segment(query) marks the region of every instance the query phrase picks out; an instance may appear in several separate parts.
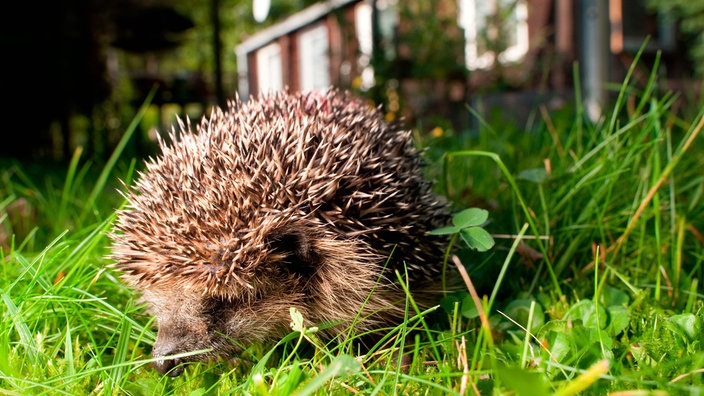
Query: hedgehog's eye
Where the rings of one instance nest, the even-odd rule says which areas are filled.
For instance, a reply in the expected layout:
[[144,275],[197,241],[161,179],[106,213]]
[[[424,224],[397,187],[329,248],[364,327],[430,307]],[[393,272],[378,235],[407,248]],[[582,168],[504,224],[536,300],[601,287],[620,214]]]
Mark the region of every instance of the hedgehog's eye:
[[274,255],[280,258],[280,268],[287,272],[302,275],[310,275],[314,267],[313,263],[315,252],[313,251],[310,239],[306,234],[297,230],[285,230],[271,235],[267,243],[268,247]]
[[225,318],[224,312],[227,307],[231,305],[231,303],[222,298],[210,297],[212,298],[205,298],[202,302],[202,313],[207,316],[216,320],[214,321],[220,320]]

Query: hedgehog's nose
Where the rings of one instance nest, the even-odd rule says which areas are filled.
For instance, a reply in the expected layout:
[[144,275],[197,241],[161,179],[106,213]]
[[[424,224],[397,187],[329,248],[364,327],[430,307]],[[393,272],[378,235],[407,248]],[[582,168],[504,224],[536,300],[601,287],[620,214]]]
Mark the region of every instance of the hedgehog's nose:
[[184,367],[180,359],[160,359],[153,362],[152,364],[156,371],[163,375],[167,375],[171,377],[175,377],[180,375],[184,371]]
[[164,337],[166,333],[160,330],[157,335],[152,352],[152,355],[155,359],[152,364],[156,371],[163,375],[167,375],[171,377],[175,377],[179,375],[184,371],[183,360],[179,358],[171,358],[170,356],[181,352],[179,343],[177,340],[170,337]]

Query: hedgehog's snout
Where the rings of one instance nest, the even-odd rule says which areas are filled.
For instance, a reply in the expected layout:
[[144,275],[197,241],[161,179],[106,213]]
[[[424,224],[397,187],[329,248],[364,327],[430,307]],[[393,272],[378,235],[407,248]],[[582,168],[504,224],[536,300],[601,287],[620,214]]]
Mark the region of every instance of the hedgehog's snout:
[[152,355],[156,360],[152,364],[156,371],[163,375],[167,375],[171,377],[175,377],[181,374],[184,369],[183,360],[178,358],[169,358],[169,356],[178,353],[176,342],[166,343],[160,341],[157,337],[157,342],[155,343]]
[[184,371],[184,367],[182,363],[181,359],[160,359],[153,362],[152,364],[155,370],[162,375],[167,375],[171,377],[175,377],[180,375]]

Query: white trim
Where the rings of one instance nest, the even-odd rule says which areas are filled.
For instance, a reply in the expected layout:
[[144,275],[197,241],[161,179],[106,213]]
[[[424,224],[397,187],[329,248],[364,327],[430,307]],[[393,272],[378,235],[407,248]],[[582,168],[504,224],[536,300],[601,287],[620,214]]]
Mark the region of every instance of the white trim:
[[256,52],[257,72],[257,82],[258,92],[263,93],[277,91],[283,89],[283,73],[281,54],[281,46],[275,42],[261,48]]
[[371,56],[373,51],[372,24],[372,6],[368,3],[361,3],[355,7],[355,29],[360,53],[367,56]]
[[328,1],[315,4],[299,12],[294,14],[282,21],[256,33],[246,39],[240,44],[236,46],[235,51],[239,59],[241,54],[245,54],[263,46],[277,38],[304,27],[321,18],[333,11],[348,4],[358,2],[363,0],[328,0]]
[[300,89],[303,91],[310,91],[327,89],[330,83],[329,56],[329,43],[328,30],[326,25],[323,23],[302,31],[298,34],[299,54],[299,75]]
[[357,59],[357,66],[360,71],[359,80],[359,88],[364,91],[368,90],[375,85],[375,79],[374,70],[371,64],[371,58],[373,53],[372,20],[372,5],[367,2],[362,2],[355,7],[355,28],[356,36],[359,47],[359,55]]

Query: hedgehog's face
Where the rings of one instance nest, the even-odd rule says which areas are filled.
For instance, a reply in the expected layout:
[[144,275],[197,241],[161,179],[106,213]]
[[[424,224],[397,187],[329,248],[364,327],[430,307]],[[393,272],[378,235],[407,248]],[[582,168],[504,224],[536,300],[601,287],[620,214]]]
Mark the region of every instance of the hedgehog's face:
[[286,315],[290,304],[273,297],[249,302],[221,299],[185,292],[178,292],[159,290],[144,291],[142,298],[148,305],[151,312],[157,317],[158,332],[153,351],[153,357],[157,359],[153,365],[159,373],[177,377],[183,370],[181,363],[192,361],[204,361],[224,357],[230,357],[240,353],[243,347],[253,342],[269,339],[283,333],[288,323]]
[[296,307],[310,325],[325,321],[340,321],[342,325],[350,323],[358,314],[358,310],[365,305],[373,310],[388,309],[390,305],[380,297],[374,303],[364,302],[377,284],[379,272],[377,265],[378,256],[367,254],[359,240],[338,238],[323,238],[297,230],[288,229],[282,233],[276,233],[267,243],[265,260],[252,275],[245,279],[247,284],[231,284],[228,297],[205,295],[199,290],[152,285],[142,290],[142,299],[156,317],[158,326],[157,338],[153,348],[154,366],[160,373],[175,376],[183,371],[181,363],[236,356],[246,346],[252,343],[276,339],[290,331],[290,307]]

